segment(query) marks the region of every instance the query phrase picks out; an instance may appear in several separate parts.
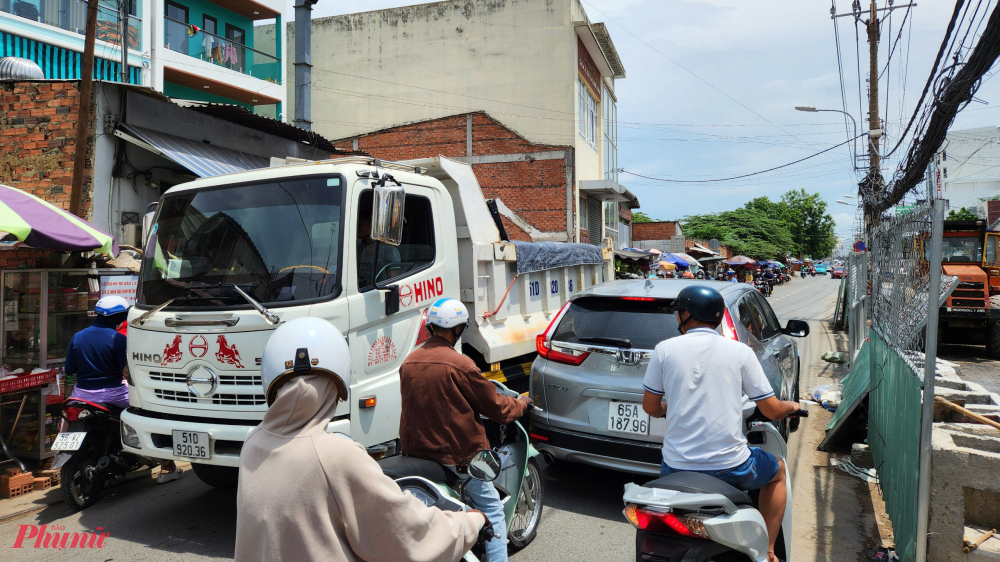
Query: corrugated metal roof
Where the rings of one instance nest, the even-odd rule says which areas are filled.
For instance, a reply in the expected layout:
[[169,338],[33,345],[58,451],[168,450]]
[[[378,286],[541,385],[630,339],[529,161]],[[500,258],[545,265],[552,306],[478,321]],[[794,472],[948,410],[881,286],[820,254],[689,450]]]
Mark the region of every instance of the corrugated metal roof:
[[191,140],[122,123],[117,127],[127,135],[126,140],[138,139],[144,148],[150,149],[183,166],[200,177],[209,177],[269,167],[269,160],[262,157]]
[[607,29],[604,23],[593,23],[591,28],[606,59],[613,72],[615,78],[626,78],[625,70]]

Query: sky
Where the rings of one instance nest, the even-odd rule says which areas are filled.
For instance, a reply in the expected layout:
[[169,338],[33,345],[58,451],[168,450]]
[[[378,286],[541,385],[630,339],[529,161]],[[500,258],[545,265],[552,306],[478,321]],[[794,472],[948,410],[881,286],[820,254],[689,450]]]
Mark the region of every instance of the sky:
[[[859,133],[868,130],[868,47],[865,28],[851,17],[837,18],[843,81],[838,70],[838,49],[830,3],[823,0],[581,0],[592,22],[605,22],[628,76],[616,82],[619,123],[619,166],[628,172],[656,178],[695,180],[726,178],[781,166],[850,140],[854,128],[842,114],[798,112],[796,105],[848,111],[857,122]],[[837,234],[850,241],[856,214],[853,196],[860,176],[854,169],[849,144],[788,167],[740,180],[692,184],[664,183],[623,173],[618,180],[638,196],[642,212],[657,220],[674,220],[690,215],[735,209],[759,195],[775,199],[793,188],[820,193],[837,224]],[[909,9],[900,7],[881,17],[879,100],[889,145],[896,145],[924,87],[955,4],[948,0],[933,0]],[[1000,81],[991,82],[988,74],[974,101],[957,118],[951,130],[1000,125]],[[320,1],[313,9],[313,18],[415,4],[412,0],[355,0],[351,2]],[[883,163],[883,173],[889,178],[909,144],[906,138],[896,154]],[[834,0],[838,14],[850,12],[850,0]],[[998,0],[980,2],[981,6],[992,12]],[[971,48],[976,34],[972,32],[964,44]],[[906,0],[895,0],[895,6],[906,6]],[[885,7],[889,0],[878,0],[878,7]]]

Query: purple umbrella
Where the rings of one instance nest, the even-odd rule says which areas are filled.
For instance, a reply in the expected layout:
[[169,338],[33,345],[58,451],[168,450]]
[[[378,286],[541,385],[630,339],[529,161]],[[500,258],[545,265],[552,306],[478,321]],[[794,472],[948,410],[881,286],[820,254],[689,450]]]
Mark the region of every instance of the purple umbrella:
[[37,248],[61,251],[93,251],[113,257],[118,254],[118,244],[112,236],[80,218],[37,197],[10,186],[0,185],[0,230],[12,234],[25,244]]

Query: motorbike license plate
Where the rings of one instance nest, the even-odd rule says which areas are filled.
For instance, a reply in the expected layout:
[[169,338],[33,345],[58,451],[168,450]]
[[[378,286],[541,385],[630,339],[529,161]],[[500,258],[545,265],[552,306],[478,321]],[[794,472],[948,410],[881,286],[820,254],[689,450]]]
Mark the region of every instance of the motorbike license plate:
[[59,433],[51,446],[51,450],[56,451],[74,451],[79,450],[87,433],[85,432],[68,432],[66,433]]
[[643,411],[640,404],[624,402],[612,401],[609,403],[608,424],[608,429],[612,431],[642,435],[649,435],[649,415]]
[[208,432],[197,432],[177,430],[172,430],[173,451],[176,456],[198,459],[206,459],[210,458],[210,438]]

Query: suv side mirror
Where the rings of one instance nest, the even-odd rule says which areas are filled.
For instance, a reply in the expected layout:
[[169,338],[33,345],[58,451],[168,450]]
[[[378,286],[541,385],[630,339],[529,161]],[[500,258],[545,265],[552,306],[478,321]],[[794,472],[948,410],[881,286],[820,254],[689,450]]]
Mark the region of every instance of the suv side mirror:
[[488,449],[484,449],[474,454],[471,458],[468,467],[469,475],[476,480],[485,481],[493,481],[499,476],[501,465],[499,455],[494,451]]
[[371,239],[394,246],[400,246],[402,238],[404,222],[405,191],[400,183],[388,174],[384,174],[374,186],[371,226]]
[[807,322],[800,320],[789,320],[786,326],[782,331],[785,334],[794,337],[806,337],[809,333],[809,326]]

